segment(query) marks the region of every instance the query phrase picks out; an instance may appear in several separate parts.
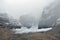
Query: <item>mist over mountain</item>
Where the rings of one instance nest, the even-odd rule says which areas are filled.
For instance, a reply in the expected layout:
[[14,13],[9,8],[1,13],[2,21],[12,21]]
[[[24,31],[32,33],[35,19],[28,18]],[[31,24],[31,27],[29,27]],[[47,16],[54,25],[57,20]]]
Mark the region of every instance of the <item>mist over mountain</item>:
[[60,6],[59,2],[56,2],[54,3],[49,6],[45,8],[44,9],[42,13],[41,19],[39,25],[40,26],[47,26],[47,27],[51,26],[57,22],[57,21],[60,17]]
[[[44,28],[45,27],[47,28],[48,27],[52,26],[56,21],[60,17],[58,15],[59,15],[59,13],[57,15],[56,12],[58,12],[58,9],[57,9],[58,6],[57,5],[59,4],[55,2],[53,2],[53,0],[47,2],[47,0],[43,1],[41,0],[41,2],[43,2],[43,3],[40,3],[40,1],[37,1],[37,0],[34,1],[34,0],[33,1],[31,0],[28,1],[27,0],[23,2],[23,1],[20,0],[22,3],[18,2],[19,0],[16,2],[16,0],[13,0],[13,1],[12,0],[5,0],[5,1],[2,1],[1,8],[0,10],[1,10],[1,12],[4,12],[4,13],[7,12],[8,15],[9,15],[9,25],[14,26],[14,27],[18,25],[23,25],[21,27],[33,27],[33,28],[36,27],[37,28],[38,26]],[[4,8],[3,6],[5,6]],[[57,9],[56,11],[55,9]],[[12,2],[11,2],[12,1]],[[26,3],[27,2],[27,3]],[[29,3],[28,2],[29,2]],[[46,2],[47,2],[47,3]],[[28,3],[28,4],[27,4]],[[41,5],[40,4],[41,4]],[[55,14],[54,14],[55,13]],[[41,15],[42,14],[42,15]]]
[[60,40],[60,0],[0,0],[0,40]]
[[30,27],[38,25],[39,19],[41,17],[37,16],[34,16],[30,14],[26,14],[28,15],[24,15],[20,16],[20,23],[25,27]]

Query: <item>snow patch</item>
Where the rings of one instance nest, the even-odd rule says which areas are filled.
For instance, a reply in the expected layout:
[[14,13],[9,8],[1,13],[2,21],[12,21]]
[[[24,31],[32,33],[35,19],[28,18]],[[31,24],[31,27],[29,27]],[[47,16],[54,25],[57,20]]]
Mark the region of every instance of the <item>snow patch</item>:
[[38,27],[33,27],[29,29],[25,27],[20,28],[22,29],[12,29],[17,32],[14,33],[19,34],[25,33],[36,32],[43,32],[51,30],[53,28],[46,28],[38,29]]

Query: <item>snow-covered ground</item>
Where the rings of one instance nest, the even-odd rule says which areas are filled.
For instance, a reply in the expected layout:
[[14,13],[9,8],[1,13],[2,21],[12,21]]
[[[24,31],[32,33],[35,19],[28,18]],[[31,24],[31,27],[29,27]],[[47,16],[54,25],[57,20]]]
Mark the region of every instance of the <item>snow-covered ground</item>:
[[14,33],[19,34],[25,33],[36,32],[42,32],[51,30],[53,28],[46,28],[38,29],[38,27],[32,27],[29,29],[25,27],[20,28],[22,29],[13,29],[13,31],[17,31]]

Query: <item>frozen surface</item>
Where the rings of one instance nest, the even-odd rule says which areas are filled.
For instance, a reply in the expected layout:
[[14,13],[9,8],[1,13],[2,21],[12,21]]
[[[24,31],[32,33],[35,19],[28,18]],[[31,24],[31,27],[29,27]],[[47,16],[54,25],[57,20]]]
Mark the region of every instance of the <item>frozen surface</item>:
[[25,33],[36,32],[42,32],[51,30],[53,28],[46,28],[38,29],[38,27],[32,27],[29,29],[25,27],[20,28],[22,29],[14,29],[12,30],[17,32],[15,32],[16,34],[19,33],[17,34],[21,33],[19,34]]

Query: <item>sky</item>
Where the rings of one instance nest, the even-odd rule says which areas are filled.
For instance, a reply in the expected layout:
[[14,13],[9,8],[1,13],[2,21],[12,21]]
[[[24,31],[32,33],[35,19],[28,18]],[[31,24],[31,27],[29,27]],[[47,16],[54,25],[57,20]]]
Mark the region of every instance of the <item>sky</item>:
[[6,12],[7,13],[11,16],[12,16],[17,19],[21,16],[23,15],[30,14],[36,16],[41,16],[42,13],[41,12],[43,8],[47,6],[55,0],[0,0],[0,12]]

